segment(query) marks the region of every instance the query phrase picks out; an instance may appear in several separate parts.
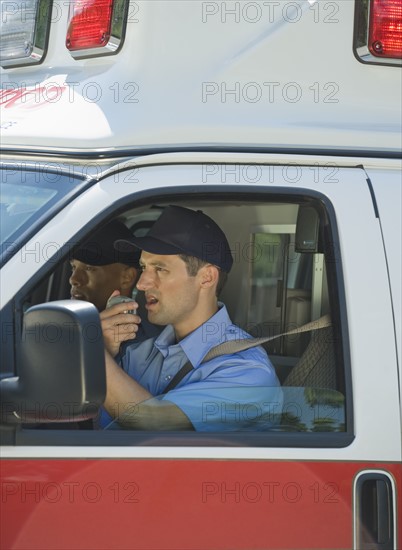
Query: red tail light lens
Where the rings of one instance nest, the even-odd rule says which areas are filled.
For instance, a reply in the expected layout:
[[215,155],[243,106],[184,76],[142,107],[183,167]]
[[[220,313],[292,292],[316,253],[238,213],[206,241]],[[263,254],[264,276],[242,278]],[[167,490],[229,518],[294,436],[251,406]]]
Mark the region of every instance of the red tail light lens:
[[368,47],[373,56],[386,58],[402,58],[402,0],[371,0]]
[[71,51],[98,48],[102,48],[106,46],[110,38],[114,0],[73,0],[71,5],[70,12],[69,23],[66,40],[66,46]]

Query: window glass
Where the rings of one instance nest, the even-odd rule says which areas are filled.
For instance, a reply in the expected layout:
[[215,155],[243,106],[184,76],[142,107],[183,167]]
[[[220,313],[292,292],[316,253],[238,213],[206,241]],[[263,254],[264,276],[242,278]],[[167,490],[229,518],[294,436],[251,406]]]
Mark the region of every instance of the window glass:
[[1,242],[2,244],[13,235],[32,217],[56,196],[57,190],[46,188],[39,188],[36,186],[3,184],[1,187]]
[[[339,391],[310,387],[288,387],[276,388],[268,387],[236,389],[229,388],[219,388],[215,395],[209,394],[206,398],[189,402],[187,412],[192,421],[192,425],[197,432],[242,432],[246,431],[281,432],[345,432],[344,397]],[[145,422],[151,423],[155,409],[165,404],[171,404],[168,395],[150,399],[140,406],[133,407],[126,413],[106,426],[105,430],[128,429],[137,429]],[[178,421],[177,429],[183,428]],[[158,429],[163,431],[163,426],[159,425]]]
[[[279,434],[347,432],[343,355],[334,310],[338,315],[337,292],[333,290],[337,280],[332,271],[338,266],[325,258],[325,247],[322,241],[315,251],[300,251],[297,245],[299,204],[295,201],[287,203],[217,203],[211,207],[211,201],[206,206],[200,201],[184,205],[190,208],[203,210],[221,225],[234,251],[235,261],[220,299],[226,305],[231,322],[239,328],[240,339],[244,330],[253,337],[272,339],[259,343],[268,355],[280,384],[268,386],[266,380],[256,383],[249,376],[259,377],[258,366],[259,356],[253,356],[256,362],[244,373],[238,361],[222,363],[215,357],[216,365],[209,364],[208,369],[194,369],[184,383],[164,394],[168,381],[178,373],[166,374],[166,363],[138,366],[137,342],[122,346],[116,358],[122,368],[140,384],[155,397],[123,412],[119,410],[114,413],[115,420],[102,409],[94,421],[85,424],[78,422],[70,423],[86,430],[90,427],[107,438],[119,430],[124,439],[128,432],[151,431],[167,431],[231,433]],[[138,236],[145,235],[165,204],[157,202],[148,208],[133,206],[131,210],[119,213],[119,218]],[[29,216],[56,198],[53,187],[40,188],[37,195],[33,186],[28,186]],[[142,355],[148,359],[169,346],[168,339],[155,348],[148,339]],[[57,295],[51,285],[63,285],[62,279],[50,277],[46,291],[49,296]],[[188,360],[171,346],[166,356],[183,362]],[[286,334],[312,323],[312,330]],[[19,197],[25,192],[21,185],[12,188]],[[69,270],[59,273],[68,286]],[[275,217],[275,224],[263,223]],[[223,332],[225,326],[218,325]]]
[[59,171],[52,172],[48,170],[25,170],[10,167],[1,169],[0,194],[0,230],[1,257],[2,261],[20,246],[22,237],[26,240],[34,232],[38,225],[43,223],[52,213],[51,209],[62,201],[85,180]]

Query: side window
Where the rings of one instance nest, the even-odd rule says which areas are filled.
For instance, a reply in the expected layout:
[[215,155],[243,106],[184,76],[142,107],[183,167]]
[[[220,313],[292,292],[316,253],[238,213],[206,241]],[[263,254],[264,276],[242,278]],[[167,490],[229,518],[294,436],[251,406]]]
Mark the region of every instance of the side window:
[[[311,200],[308,204],[300,199],[259,202],[238,201],[214,202],[191,201],[184,197],[174,197],[140,208],[135,205],[116,215],[136,236],[144,236],[167,205],[176,204],[195,210],[201,210],[217,222],[226,234],[235,260],[227,282],[219,299],[226,305],[232,323],[248,337],[257,338],[274,369],[279,384],[267,385],[258,381],[258,364],[254,366],[257,379],[245,378],[246,382],[233,384],[229,370],[223,371],[218,384],[208,385],[219,370],[214,369],[204,377],[201,368],[193,379],[166,392],[167,383],[156,385],[152,398],[144,403],[144,410],[152,419],[149,430],[165,430],[154,423],[154,409],[168,402],[179,408],[191,422],[191,430],[183,431],[179,439],[185,441],[196,439],[199,444],[211,444],[204,432],[218,432],[228,438],[228,443],[238,444],[236,434],[247,432],[256,438],[254,445],[280,445],[292,436],[292,445],[307,446],[312,438],[319,435],[325,445],[337,445],[329,439],[334,432],[351,436],[351,417],[346,418],[346,395],[345,386],[346,366],[344,344],[339,336],[342,305],[339,298],[342,285],[340,263],[332,261],[337,229],[322,205]],[[62,437],[68,443],[71,436],[69,427],[82,428],[87,435],[90,428],[94,444],[109,444],[119,438],[120,444],[142,443],[143,438],[135,417],[124,424],[119,414],[101,425],[101,412],[92,423],[75,422],[69,425],[51,425],[66,431]],[[60,263],[48,278],[32,289],[22,299],[22,304],[34,305],[36,297],[43,301],[65,297],[69,274],[66,262]],[[119,354],[119,364],[132,378],[137,376],[131,365],[130,347],[124,347]],[[42,440],[51,442],[51,436],[39,429],[30,438],[42,432]],[[234,365],[240,364],[234,351]],[[146,384],[139,376],[137,382]],[[99,227],[106,222],[99,220]],[[33,426],[25,426],[27,432]]]

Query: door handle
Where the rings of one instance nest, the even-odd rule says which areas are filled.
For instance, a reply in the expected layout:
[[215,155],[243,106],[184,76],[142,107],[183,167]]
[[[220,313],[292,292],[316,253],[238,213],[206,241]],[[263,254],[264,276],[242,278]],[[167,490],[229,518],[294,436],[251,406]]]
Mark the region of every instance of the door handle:
[[395,546],[394,523],[394,487],[392,479],[383,472],[368,472],[359,475],[355,483],[355,548],[362,550],[394,550]]

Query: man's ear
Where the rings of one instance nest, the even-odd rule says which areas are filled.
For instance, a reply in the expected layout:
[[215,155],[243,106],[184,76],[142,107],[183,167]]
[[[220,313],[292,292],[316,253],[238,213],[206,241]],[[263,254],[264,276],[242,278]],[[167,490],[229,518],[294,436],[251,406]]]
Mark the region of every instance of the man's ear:
[[200,283],[202,288],[209,288],[217,285],[219,277],[219,269],[215,266],[211,264],[207,264],[200,269]]

